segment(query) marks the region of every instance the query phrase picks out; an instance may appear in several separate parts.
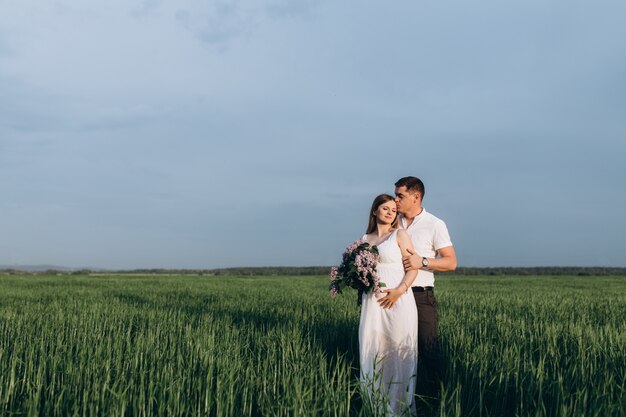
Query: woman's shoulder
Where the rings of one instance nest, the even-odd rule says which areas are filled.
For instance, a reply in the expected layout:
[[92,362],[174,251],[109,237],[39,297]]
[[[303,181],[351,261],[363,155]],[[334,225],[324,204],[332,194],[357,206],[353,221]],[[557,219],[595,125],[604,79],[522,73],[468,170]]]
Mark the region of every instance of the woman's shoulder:
[[410,238],[408,234],[405,229],[399,228],[395,230],[394,233],[396,233],[396,237],[398,241],[405,240],[410,240]]
[[399,235],[409,236],[406,230],[402,228],[398,228],[393,231]]

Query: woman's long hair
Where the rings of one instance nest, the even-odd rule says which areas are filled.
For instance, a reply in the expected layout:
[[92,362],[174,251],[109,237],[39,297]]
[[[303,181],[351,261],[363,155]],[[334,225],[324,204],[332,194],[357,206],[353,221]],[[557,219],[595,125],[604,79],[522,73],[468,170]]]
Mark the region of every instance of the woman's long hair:
[[[378,210],[379,206],[389,201],[395,200],[393,199],[395,198],[388,194],[380,194],[374,199],[369,215],[369,220],[367,228],[366,233],[367,234],[374,232],[377,228],[377,221],[374,213]],[[399,219],[397,215],[391,225],[394,229],[398,227]]]

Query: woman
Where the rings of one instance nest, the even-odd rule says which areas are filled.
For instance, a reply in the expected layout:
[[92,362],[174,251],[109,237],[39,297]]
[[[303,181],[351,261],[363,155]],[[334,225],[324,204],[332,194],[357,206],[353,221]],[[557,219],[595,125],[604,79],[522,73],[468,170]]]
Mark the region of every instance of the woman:
[[[367,231],[363,238],[367,242],[378,247],[380,257],[377,269],[381,282],[385,283],[387,288],[376,294],[371,292],[363,295],[359,331],[359,341],[361,376],[361,381],[365,394],[377,415],[406,416],[415,414],[415,405],[413,399],[415,379],[417,368],[417,312],[410,288],[412,283],[417,275],[417,271],[403,271],[402,255],[408,255],[408,250],[413,250],[412,242],[407,233],[398,227],[396,205],[392,196],[385,194],[375,197],[370,213]],[[385,309],[377,302],[383,293],[388,293],[394,301]]]

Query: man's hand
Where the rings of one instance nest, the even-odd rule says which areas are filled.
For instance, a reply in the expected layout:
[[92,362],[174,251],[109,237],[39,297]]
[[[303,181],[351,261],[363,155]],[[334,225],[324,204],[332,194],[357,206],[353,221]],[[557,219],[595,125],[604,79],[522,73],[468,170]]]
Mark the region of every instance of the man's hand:
[[403,264],[405,271],[414,270],[419,270],[422,266],[422,260],[423,258],[414,251],[408,248],[407,251],[411,256],[403,256]]
[[392,289],[388,289],[379,291],[382,293],[387,293],[387,295],[377,301],[382,308],[392,308],[400,297],[404,292],[402,288],[396,288]]

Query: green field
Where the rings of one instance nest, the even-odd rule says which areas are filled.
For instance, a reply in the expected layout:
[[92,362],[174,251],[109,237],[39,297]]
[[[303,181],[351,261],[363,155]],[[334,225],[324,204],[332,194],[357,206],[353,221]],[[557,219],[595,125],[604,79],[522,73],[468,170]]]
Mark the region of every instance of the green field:
[[[353,292],[332,300],[326,293],[326,277],[66,276],[0,276],[0,416],[365,416],[358,390],[358,310]],[[447,370],[441,394],[440,416],[626,416],[626,277],[462,277],[441,275],[437,281],[442,349]]]

